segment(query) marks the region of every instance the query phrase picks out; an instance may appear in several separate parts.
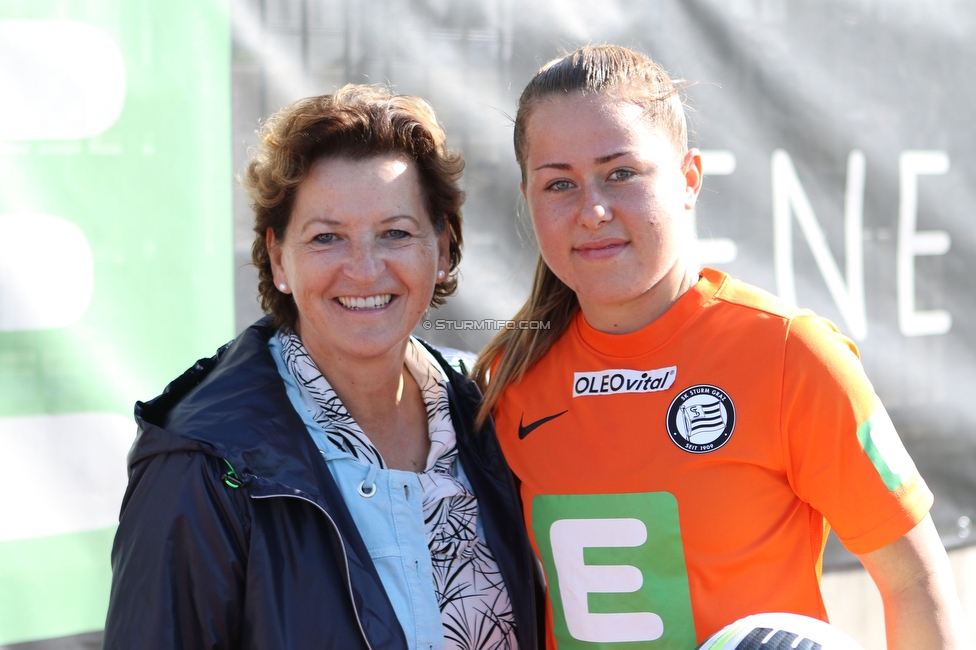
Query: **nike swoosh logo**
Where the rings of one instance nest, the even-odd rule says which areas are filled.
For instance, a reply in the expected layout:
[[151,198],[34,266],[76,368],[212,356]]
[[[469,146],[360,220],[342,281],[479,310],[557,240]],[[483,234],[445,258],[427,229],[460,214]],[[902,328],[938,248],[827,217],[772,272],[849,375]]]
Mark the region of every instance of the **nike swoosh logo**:
[[542,418],[524,426],[522,422],[522,417],[520,417],[519,428],[518,434],[520,439],[524,439],[528,435],[534,430],[540,426],[568,412],[568,410],[564,410],[563,412]]

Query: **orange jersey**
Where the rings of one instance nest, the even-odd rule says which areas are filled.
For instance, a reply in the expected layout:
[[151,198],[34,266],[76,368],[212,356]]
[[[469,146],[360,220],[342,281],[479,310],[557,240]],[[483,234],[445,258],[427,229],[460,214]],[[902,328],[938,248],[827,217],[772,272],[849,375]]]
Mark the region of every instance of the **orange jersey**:
[[549,648],[690,648],[730,622],[752,613],[782,611],[827,619],[819,588],[821,560],[829,523],[849,550],[859,555],[880,548],[905,534],[927,514],[933,498],[908,456],[860,364],[855,346],[827,321],[808,312],[788,308],[772,295],[706,268],[700,281],[660,318],[635,334],[611,335],[590,328],[580,313],[542,361],[505,391],[494,412],[498,436],[513,471],[520,479],[527,528],[546,573],[549,596],[548,639]]

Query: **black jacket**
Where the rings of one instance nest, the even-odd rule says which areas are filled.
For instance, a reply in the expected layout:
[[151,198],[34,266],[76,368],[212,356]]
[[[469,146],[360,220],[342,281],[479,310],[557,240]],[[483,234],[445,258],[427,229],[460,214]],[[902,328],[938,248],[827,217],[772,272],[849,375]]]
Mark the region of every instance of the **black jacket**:
[[[274,331],[264,318],[210,358],[199,361],[149,403],[136,403],[137,436],[129,456],[129,479],[112,553],[113,578],[104,647],[111,649],[247,648],[264,649],[333,648],[343,650],[362,648],[407,650],[405,637],[354,522],[327,467],[290,402],[266,343]],[[487,541],[499,566],[514,608],[519,644],[523,650],[537,647],[537,605],[533,585],[533,561],[522,521],[517,493],[490,423],[475,435],[472,419],[481,395],[476,386],[453,369],[436,350],[431,350],[450,377],[448,392],[460,459],[476,495]]]

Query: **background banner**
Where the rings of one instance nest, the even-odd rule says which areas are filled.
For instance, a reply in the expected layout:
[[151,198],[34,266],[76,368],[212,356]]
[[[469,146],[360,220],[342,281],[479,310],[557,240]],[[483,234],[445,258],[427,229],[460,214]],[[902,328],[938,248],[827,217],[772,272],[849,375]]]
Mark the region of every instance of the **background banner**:
[[[242,166],[259,117],[302,95],[324,93],[346,82],[384,83],[431,100],[453,144],[467,159],[464,257],[459,295],[430,317],[442,326],[416,332],[438,343],[477,351],[490,337],[497,322],[513,315],[527,295],[537,253],[519,194],[511,122],[519,92],[543,63],[582,44],[616,43],[642,50],[686,82],[693,144],[703,150],[705,181],[697,210],[700,260],[826,316],[858,344],[865,366],[906,445],[937,497],[932,516],[948,549],[971,542],[976,509],[976,411],[970,402],[976,393],[976,181],[976,132],[973,128],[976,5],[964,0],[655,0],[624,2],[478,0],[469,2],[386,0],[236,0],[234,12],[235,165]],[[250,212],[239,191],[235,203],[237,263],[249,260]],[[238,328],[257,316],[251,271],[238,271]],[[832,540],[826,556],[827,569],[857,562]]]
[[0,502],[0,645],[102,629],[110,580],[109,554],[126,483],[125,457],[134,435],[132,402],[158,394],[169,380],[233,335],[230,130],[230,8],[221,0],[92,0],[84,2],[29,0],[0,2],[0,473],[6,486]]
[[[347,82],[386,84],[430,100],[444,124],[450,144],[466,156],[465,246],[460,292],[416,334],[436,343],[477,351],[523,303],[538,255],[518,189],[511,121],[518,93],[543,62],[585,43],[619,43],[645,52],[686,82],[693,144],[703,149],[706,180],[697,211],[700,260],[827,316],[858,343],[867,370],[914,459],[937,496],[933,516],[948,549],[970,544],[976,509],[976,352],[976,235],[976,132],[973,128],[976,6],[965,0],[602,0],[206,0],[153,3],[148,0],[0,0],[0,468],[12,486],[0,502],[0,643],[35,650],[99,645],[109,578],[108,555],[125,480],[124,455],[132,439],[131,402],[153,396],[173,377],[260,316],[250,260],[252,214],[233,176],[244,167],[260,118],[302,96],[327,93]],[[831,541],[825,568],[847,568],[854,559]]]

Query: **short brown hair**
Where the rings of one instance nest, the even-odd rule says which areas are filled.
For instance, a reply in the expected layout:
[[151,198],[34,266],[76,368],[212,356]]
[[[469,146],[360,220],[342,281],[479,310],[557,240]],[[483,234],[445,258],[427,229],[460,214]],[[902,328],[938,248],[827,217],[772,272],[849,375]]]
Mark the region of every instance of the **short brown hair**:
[[281,292],[275,287],[266,236],[269,227],[277,240],[282,240],[289,222],[297,188],[306,179],[315,161],[328,158],[362,159],[386,155],[403,156],[413,160],[418,169],[422,194],[434,228],[439,233],[449,230],[450,272],[445,280],[437,284],[431,299],[431,306],[441,306],[457,289],[456,270],[461,259],[463,190],[459,187],[464,165],[463,156],[447,149],[445,136],[430,105],[420,98],[394,94],[386,88],[349,84],[332,94],[301,99],[270,116],[259,131],[258,147],[247,167],[241,182],[250,199],[255,216],[252,260],[259,273],[258,291],[263,310],[274,317],[274,326],[294,328],[299,314],[293,296]]

